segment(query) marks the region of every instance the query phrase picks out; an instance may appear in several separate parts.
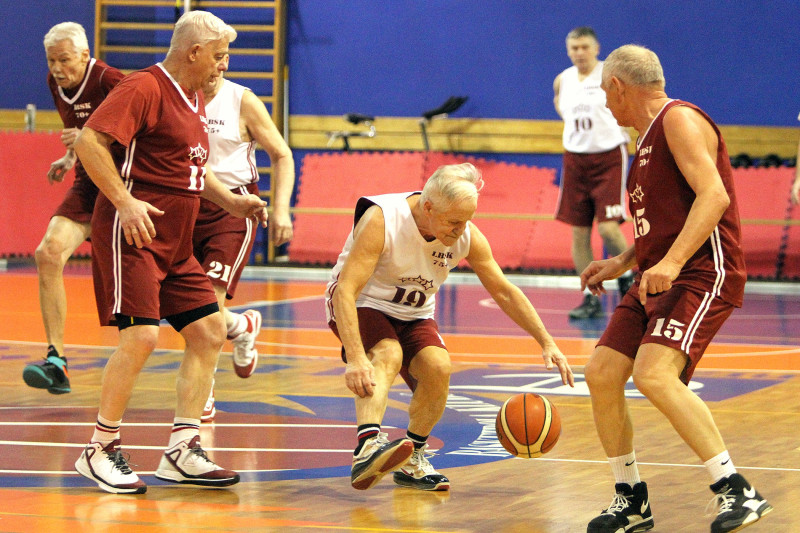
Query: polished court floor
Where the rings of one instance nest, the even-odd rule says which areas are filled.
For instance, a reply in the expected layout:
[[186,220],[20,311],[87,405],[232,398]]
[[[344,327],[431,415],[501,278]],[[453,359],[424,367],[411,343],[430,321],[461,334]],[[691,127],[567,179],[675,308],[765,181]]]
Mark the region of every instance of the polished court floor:
[[[574,278],[513,276],[529,297],[576,371],[576,388],[563,387],[555,373],[544,370],[536,343],[503,315],[472,276],[457,274],[438,295],[438,319],[454,363],[448,407],[431,438],[434,466],[452,480],[450,493],[427,493],[394,486],[390,475],[366,493],[351,489],[348,478],[355,431],[352,396],[344,385],[338,342],[325,325],[322,298],[326,272],[312,269],[250,269],[231,306],[260,309],[265,320],[257,343],[261,355],[256,375],[240,380],[232,370],[229,350],[222,353],[216,379],[217,419],[200,430],[204,447],[218,463],[241,472],[242,482],[224,491],[168,485],[151,476],[168,438],[175,401],[174,378],[181,354],[181,338],[167,327],[162,328],[160,343],[141,376],[123,423],[122,443],[134,468],[150,486],[146,495],[110,495],[75,473],[71,467],[92,432],[103,365],[116,343],[116,330],[98,327],[88,267],[76,262],[65,271],[69,305],[66,340],[73,392],[58,397],[26,386],[20,376],[25,364],[44,355],[45,337],[39,314],[36,274],[29,266],[0,271],[0,392],[0,532],[121,531],[163,532],[216,531],[520,532],[583,532],[587,522],[610,502],[614,482],[595,434],[582,368],[607,320],[569,321],[565,313],[581,300]],[[799,285],[750,283],[743,307],[729,319],[702,361],[691,387],[709,403],[737,467],[774,505],[776,510],[747,531],[800,532],[800,309]],[[711,497],[704,468],[659,413],[630,385],[627,391],[636,430],[636,444],[642,477],[648,482],[657,532],[707,532],[710,517],[703,514]],[[526,390],[546,395],[558,409],[564,423],[561,438],[551,453],[536,460],[513,459],[501,449],[494,436],[494,418],[499,407],[508,396]],[[403,435],[407,421],[408,391],[399,379],[392,389],[384,426],[393,438]],[[603,303],[611,311],[618,295],[608,294]]]

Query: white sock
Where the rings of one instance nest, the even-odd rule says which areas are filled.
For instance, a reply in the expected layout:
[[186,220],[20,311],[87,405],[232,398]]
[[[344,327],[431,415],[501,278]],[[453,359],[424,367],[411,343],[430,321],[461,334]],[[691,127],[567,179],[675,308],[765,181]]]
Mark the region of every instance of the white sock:
[[626,483],[632,487],[641,481],[638,470],[638,466],[636,460],[635,451],[630,452],[632,453],[623,456],[608,458],[610,464],[616,481],[616,483]]
[[201,421],[198,419],[194,419],[175,417],[172,430],[167,448],[170,449],[179,443],[183,441],[191,440],[194,436],[199,435],[199,430]]
[[242,314],[234,313],[229,311],[232,320],[231,324],[228,328],[227,333],[227,338],[232,339],[236,337],[245,331],[246,331],[248,323],[246,318]]
[[730,457],[729,452],[726,450],[704,463],[712,479],[712,484],[724,478],[736,473],[736,469]]
[[96,425],[91,441],[101,443],[104,447],[113,441],[120,438],[120,430],[121,420],[113,421],[104,418],[98,414]]

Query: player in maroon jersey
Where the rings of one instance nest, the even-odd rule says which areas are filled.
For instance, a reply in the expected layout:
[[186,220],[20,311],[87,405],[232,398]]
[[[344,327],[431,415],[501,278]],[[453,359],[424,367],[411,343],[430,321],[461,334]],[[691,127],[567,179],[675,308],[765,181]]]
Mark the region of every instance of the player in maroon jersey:
[[43,39],[49,70],[47,81],[57,110],[64,125],[60,139],[67,149],[65,155],[51,164],[47,177],[51,184],[63,181],[66,173],[74,166],[76,179],[52,217],[42,240],[34,253],[38,272],[40,306],[49,349],[43,361],[26,365],[22,377],[29,386],[48,390],[52,394],[68,393],[71,389],[67,371],[67,360],[64,354],[63,342],[67,303],[62,275],[65,264],[80,244],[89,237],[91,230],[90,221],[98,189],[86,174],[73,149],[75,139],[89,117],[123,76],[120,71],[91,56],[84,28],[79,23],[63,22],[52,27]]
[[143,493],[147,486],[131,470],[120,450],[120,423],[138,375],[157,342],[161,318],[167,320],[184,338],[186,346],[177,381],[177,403],[170,441],[154,475],[165,481],[220,487],[237,483],[238,473],[221,468],[211,461],[200,446],[199,431],[200,418],[210,387],[219,352],[225,340],[225,325],[210,281],[192,253],[192,235],[201,195],[240,217],[254,216],[266,227],[266,204],[256,195],[234,195],[204,166],[208,158],[208,131],[201,86],[211,75],[221,75],[235,30],[209,12],[191,10],[177,21],[165,61],[125,77],[93,115],[75,142],[75,149],[100,191],[92,220],[94,282],[101,324],[119,327],[119,344],[104,370],[96,431],[75,464],[77,471],[111,493]]
[[608,106],[620,125],[634,127],[640,134],[628,181],[629,207],[634,219],[634,244],[619,256],[591,263],[581,274],[582,285],[597,294],[604,292],[603,284],[636,265],[640,272],[633,287],[620,303],[584,370],[590,391],[596,428],[616,479],[616,494],[610,506],[588,524],[588,533],[647,531],[654,525],[645,483],[640,480],[633,445],[633,429],[624,394],[626,381],[632,377],[637,388],[666,416],[682,438],[703,461],[711,477],[718,513],[710,528],[712,533],[735,531],[755,521],[773,508],[736,470],[708,407],[687,385],[706,347],[735,307],[741,306],[746,275],[740,243],[740,225],[729,157],[719,129],[707,115],[692,104],[666,97],[663,71],[656,53],[640,46],[626,45],[612,52],[605,61],[602,82]]

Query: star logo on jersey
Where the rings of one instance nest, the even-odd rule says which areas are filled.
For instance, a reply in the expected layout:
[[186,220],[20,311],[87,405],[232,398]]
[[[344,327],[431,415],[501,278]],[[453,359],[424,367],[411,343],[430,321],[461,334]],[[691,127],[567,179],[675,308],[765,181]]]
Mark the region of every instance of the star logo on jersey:
[[207,151],[200,143],[195,147],[190,147],[189,152],[189,159],[197,164],[202,165],[206,162],[207,158]]
[[424,290],[429,290],[433,288],[433,280],[428,280],[420,276],[413,278],[400,278],[400,282],[413,282],[418,284],[422,286]]
[[644,194],[642,190],[640,185],[637,185],[636,189],[632,192],[634,193],[629,193],[629,195],[633,201],[635,203],[639,203],[643,200]]

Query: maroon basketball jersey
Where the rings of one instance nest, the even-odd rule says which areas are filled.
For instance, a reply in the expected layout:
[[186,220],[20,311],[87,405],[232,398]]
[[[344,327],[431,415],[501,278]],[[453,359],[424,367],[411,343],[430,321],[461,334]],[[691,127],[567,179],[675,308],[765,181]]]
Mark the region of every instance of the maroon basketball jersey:
[[642,273],[656,264],[664,257],[682,229],[696,196],[678,167],[670,151],[663,129],[663,118],[669,109],[678,105],[690,107],[700,113],[713,127],[718,139],[716,165],[730,200],[730,204],[710,236],[686,263],[673,285],[691,287],[708,293],[738,307],[742,304],[746,274],[741,244],[740,224],[730,162],[725,143],[715,123],[701,110],[692,104],[674,99],[666,104],[637,143],[637,151],[632,163],[627,185],[630,211],[634,219],[635,250],[638,267]]
[[172,194],[197,197],[204,188],[205,170],[209,146],[203,96],[199,91],[187,94],[161,65],[157,64],[144,70],[133,73],[123,79],[92,116],[86,125],[92,129],[110,135],[116,142],[112,143],[111,150],[121,176],[126,180],[133,180],[137,188],[142,186]]
[[[82,128],[92,113],[125,75],[121,72],[98,59],[91,58],[87,66],[83,80],[76,88],[64,89],[58,86],[52,74],[48,73],[47,82],[57,110],[65,128]],[[89,179],[79,160],[75,167],[77,179]]]

